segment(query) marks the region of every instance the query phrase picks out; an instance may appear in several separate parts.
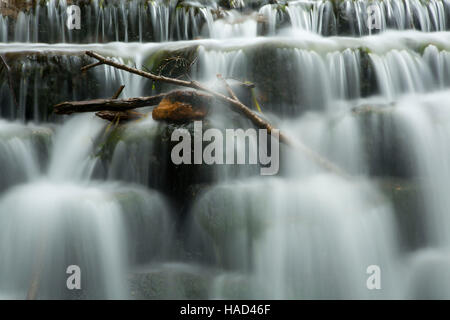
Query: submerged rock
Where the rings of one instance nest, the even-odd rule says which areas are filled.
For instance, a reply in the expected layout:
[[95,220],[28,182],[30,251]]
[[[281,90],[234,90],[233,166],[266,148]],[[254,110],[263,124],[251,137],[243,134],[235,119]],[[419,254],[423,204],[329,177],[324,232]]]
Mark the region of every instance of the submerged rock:
[[165,265],[155,266],[141,270],[129,276],[130,289],[132,298],[139,299],[205,299],[209,298],[210,286],[211,288],[212,275],[201,268],[182,264],[163,264]]
[[0,123],[0,166],[2,169],[2,179],[0,179],[0,191],[5,190],[15,185],[37,177],[46,168],[50,155],[50,149],[53,135],[53,131],[49,128],[45,127],[39,127],[30,124],[26,126],[18,123],[10,123],[2,120]]
[[424,216],[426,212],[425,198],[424,193],[425,189],[420,180],[416,179],[383,178],[376,180],[380,189],[390,200],[395,211],[395,216],[399,230],[399,238],[402,249],[406,251],[414,250],[422,247],[425,243],[426,237],[424,233],[423,226],[425,222]]
[[353,109],[353,113],[357,120],[362,136],[362,144],[370,175],[377,176],[405,178],[410,178],[416,174],[413,168],[413,161],[404,142],[404,133],[401,129],[393,111],[395,107],[389,105],[366,105]]
[[255,297],[252,294],[253,285],[250,280],[250,275],[243,273],[231,273],[190,264],[178,263],[166,263],[156,265],[144,266],[129,275],[130,296],[134,299],[241,299],[250,299]]

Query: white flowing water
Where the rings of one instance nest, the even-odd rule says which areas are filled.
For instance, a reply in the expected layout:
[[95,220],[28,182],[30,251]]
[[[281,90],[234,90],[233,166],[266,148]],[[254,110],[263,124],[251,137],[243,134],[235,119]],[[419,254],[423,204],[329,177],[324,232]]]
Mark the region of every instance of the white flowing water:
[[[135,219],[146,220],[148,215],[154,215],[153,221],[159,223],[158,227],[170,234],[169,230],[164,228],[170,223],[167,216],[159,220],[158,215],[167,215],[164,202],[157,196],[134,188],[89,181],[96,161],[91,155],[96,139],[104,127],[102,121],[89,115],[75,117],[55,131],[47,172],[39,172],[31,137],[19,138],[35,128],[22,127],[18,124],[2,123],[2,131],[10,135],[17,131],[19,135],[11,138],[2,144],[4,159],[5,178],[21,180],[12,174],[24,174],[23,184],[12,187],[5,191],[0,200],[0,221],[1,237],[0,254],[2,258],[0,262],[0,291],[2,296],[21,299],[32,296],[33,286],[38,286],[39,298],[73,298],[65,286],[66,270],[69,265],[76,265],[86,272],[82,282],[83,291],[77,298],[126,298],[130,295],[125,281],[130,252],[129,243],[131,239],[126,226],[127,215],[137,215]],[[125,210],[117,195],[123,194],[124,199],[131,197],[135,198],[135,204]],[[148,204],[140,208],[139,203],[145,204],[146,199],[151,199],[152,209],[147,208]],[[156,244],[148,243],[148,250]],[[47,129],[39,129],[48,135]],[[147,232],[152,232],[153,225]],[[2,183],[9,182],[3,178]]]
[[152,41],[184,40],[205,37],[220,39],[234,37],[251,37],[268,34],[273,35],[286,28],[291,28],[326,35],[348,34],[358,36],[369,34],[373,32],[369,27],[368,9],[378,13],[381,33],[389,29],[414,29],[426,32],[449,30],[448,16],[450,5],[449,0],[431,0],[427,1],[411,0],[376,0],[371,2],[364,0],[344,0],[334,4],[332,0],[316,0],[312,1],[296,0],[264,5],[257,11],[243,10],[241,14],[238,10],[223,11],[215,1],[173,1],[159,0],[150,2],[142,0],[116,1],[107,1],[93,0],[81,5],[83,21],[88,32],[84,34],[68,31],[65,27],[68,5],[66,0],[48,0],[45,5],[38,4],[26,12],[20,12],[12,23],[8,15],[0,15],[0,41],[5,42],[82,42],[137,41],[141,42]]
[[[189,2],[161,1],[92,1],[81,10],[86,19],[83,34],[69,32],[65,25],[67,2],[54,0],[13,17],[0,14],[0,52],[13,67],[22,71],[14,77],[16,105],[4,70],[0,79],[0,200],[0,298],[206,298],[359,299],[450,298],[449,201],[447,187],[450,180],[450,61],[449,4],[448,0],[322,1],[291,1],[247,9],[245,0],[235,9],[224,11],[215,1]],[[273,177],[258,176],[259,167],[216,165],[209,171],[202,164],[191,171],[172,166],[164,142],[171,128],[148,117],[119,128],[90,114],[62,117],[48,114],[50,97],[40,94],[43,87],[55,88],[54,79],[63,79],[58,85],[60,100],[71,100],[111,96],[120,84],[126,85],[122,97],[149,95],[157,88],[151,82],[102,65],[92,72],[98,87],[86,88],[92,83],[77,79],[82,50],[93,50],[139,68],[155,68],[160,53],[195,49],[196,57],[188,76],[212,86],[219,85],[215,75],[257,83],[250,102],[258,101],[264,116],[286,133],[346,171],[346,176],[325,170],[303,152],[280,147],[280,173]],[[206,124],[218,128],[250,127],[248,122],[216,109]],[[66,268],[74,264],[82,269],[82,291],[66,289]],[[369,4],[381,13],[381,31],[368,31],[366,14]],[[381,268],[381,289],[370,290],[367,285],[371,265]],[[237,152],[245,152],[245,138],[236,145]],[[212,177],[207,181],[200,180],[204,174]],[[181,193],[189,199],[176,199]]]

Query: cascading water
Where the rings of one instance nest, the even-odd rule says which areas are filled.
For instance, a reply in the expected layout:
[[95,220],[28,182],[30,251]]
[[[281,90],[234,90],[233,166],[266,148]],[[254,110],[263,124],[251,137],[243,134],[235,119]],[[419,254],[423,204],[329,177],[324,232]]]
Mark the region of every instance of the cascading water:
[[[0,10],[0,221],[0,298],[112,298],[214,298],[335,299],[450,298],[449,202],[446,192],[450,178],[449,155],[450,36],[448,19],[450,7],[448,0],[306,1],[267,2],[163,1],[86,1],[80,2],[82,30],[69,30],[66,25],[68,2],[52,0],[21,8]],[[150,107],[138,110],[147,116],[127,123],[102,120],[92,114],[63,116],[52,114],[51,106],[62,101],[112,97],[120,85],[125,85],[121,98],[145,96],[172,88],[104,65],[81,74],[80,67],[93,62],[82,53],[86,50],[96,51],[121,63],[168,76],[200,81],[212,88],[222,89],[217,73],[234,83],[240,99],[277,127],[344,171],[326,170],[304,152],[281,145],[279,171],[275,177],[260,176],[259,165],[175,165],[170,158],[170,134],[179,128],[195,133],[194,123],[169,123],[153,121]],[[253,128],[250,122],[217,103],[201,129]],[[74,264],[82,270],[82,291],[66,289],[67,268]],[[236,144],[224,152],[244,153],[258,148],[256,139],[239,138]],[[382,289],[367,289],[370,266],[381,268]],[[369,29],[367,8],[379,13],[379,29]],[[255,88],[241,93],[238,81],[255,83]]]
[[[89,271],[83,283],[84,290],[77,298],[126,298],[130,295],[125,282],[128,260],[133,257],[132,237],[133,233],[140,232],[124,214],[135,215],[134,219],[157,222],[159,228],[169,234],[170,217],[157,218],[161,214],[167,214],[164,202],[158,196],[131,186],[127,188],[98,182],[89,182],[96,160],[90,156],[96,138],[104,127],[102,122],[89,115],[72,119],[56,131],[46,172],[40,174],[33,144],[25,145],[26,139],[32,141],[30,137],[18,138],[27,134],[25,129],[34,130],[7,123],[2,124],[2,129],[11,135],[14,129],[20,133],[19,137],[14,137],[4,144],[5,164],[3,168],[9,170],[10,181],[24,183],[7,189],[0,200],[0,223],[2,231],[0,273],[0,295],[9,298],[18,298],[33,297],[34,286],[39,287],[39,298],[71,298],[64,284],[66,276],[65,269],[72,264]],[[146,203],[146,199],[153,199],[150,207],[137,205]],[[14,171],[24,174],[24,178],[13,177]],[[127,198],[132,198],[134,202],[133,207],[126,204]],[[16,244],[15,248],[9,247],[10,240]],[[158,244],[157,252],[161,250],[164,244]],[[40,130],[29,134],[39,136]],[[154,226],[150,225],[145,232],[151,231]],[[149,248],[157,244],[148,243]],[[2,179],[3,184],[9,180]]]
[[64,27],[67,16],[67,1],[48,0],[45,5],[38,3],[24,12],[20,11],[14,19],[10,19],[9,14],[0,15],[0,41],[5,42],[82,42],[137,41],[141,42],[152,41],[184,40],[202,37],[214,38],[247,37],[268,34],[273,35],[286,27],[326,35],[349,35],[359,36],[373,33],[369,26],[369,16],[367,10],[371,8],[379,14],[380,31],[391,29],[415,29],[427,32],[448,30],[449,25],[448,16],[450,4],[447,0],[432,0],[424,2],[417,0],[378,0],[370,2],[363,0],[348,0],[335,2],[331,0],[303,1],[286,1],[275,4],[266,4],[256,12],[245,10],[245,5],[240,8],[241,14],[236,10],[223,11],[215,1],[188,1],[160,0],[156,1],[134,0],[121,1],[113,0],[106,1],[92,0],[81,3],[81,10],[84,17],[86,33],[70,32]]

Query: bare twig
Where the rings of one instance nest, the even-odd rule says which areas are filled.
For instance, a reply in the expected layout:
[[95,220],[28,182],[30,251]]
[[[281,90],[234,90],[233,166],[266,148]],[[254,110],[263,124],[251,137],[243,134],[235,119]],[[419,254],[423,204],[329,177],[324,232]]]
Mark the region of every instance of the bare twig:
[[[251,120],[253,124],[259,128],[267,130],[270,135],[272,133],[273,127],[266,121],[261,118],[241,102],[228,97],[218,92],[216,92],[204,86],[196,81],[187,81],[153,74],[153,73],[143,71],[114,61],[106,58],[92,51],[86,51],[87,55],[96,59],[103,64],[109,65],[114,67],[155,81],[159,81],[180,86],[192,88],[208,92],[221,100],[231,105],[234,110],[239,112]],[[279,137],[281,142],[291,144],[291,141],[285,135],[280,132]]]
[[95,63],[82,67],[81,70],[83,72],[85,72],[90,69],[96,67],[100,65],[103,65],[103,62],[99,62],[101,61]]
[[125,87],[125,85],[121,85],[114,95],[113,94],[112,99],[117,99],[120,95]]
[[223,82],[229,94],[234,100],[239,101],[240,101],[235,94],[227,82],[222,76],[221,74],[217,74],[217,78]]
[[11,70],[5,59],[3,55],[0,55],[0,60],[5,68],[8,80],[8,83],[13,102],[17,109],[18,107],[19,109],[19,105],[15,95],[14,90],[13,83],[11,75]]

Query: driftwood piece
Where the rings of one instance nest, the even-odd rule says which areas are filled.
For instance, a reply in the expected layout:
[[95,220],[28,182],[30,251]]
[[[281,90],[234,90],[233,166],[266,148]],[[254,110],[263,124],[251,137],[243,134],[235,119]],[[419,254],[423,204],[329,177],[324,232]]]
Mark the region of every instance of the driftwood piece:
[[156,105],[167,95],[165,94],[156,95],[147,97],[140,97],[125,99],[98,99],[83,101],[75,101],[63,102],[54,106],[54,112],[57,114],[68,114],[80,112],[112,111],[124,111],[132,109],[137,108]]

